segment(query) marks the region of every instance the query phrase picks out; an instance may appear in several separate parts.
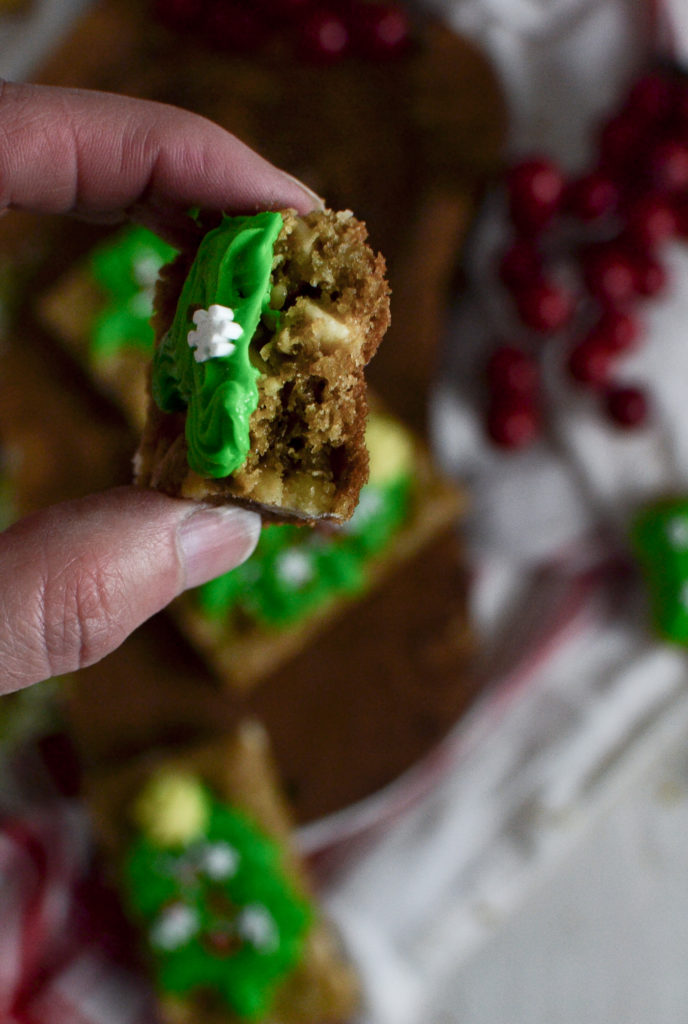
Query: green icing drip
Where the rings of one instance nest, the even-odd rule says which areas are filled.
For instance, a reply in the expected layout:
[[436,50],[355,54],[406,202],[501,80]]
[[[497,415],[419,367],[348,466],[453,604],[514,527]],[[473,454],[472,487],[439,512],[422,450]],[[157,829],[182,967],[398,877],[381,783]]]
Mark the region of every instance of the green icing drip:
[[659,502],[644,509],[638,515],[631,527],[631,541],[644,575],[648,590],[652,618],[656,629],[663,638],[677,644],[688,645],[688,499],[674,499]]
[[123,348],[138,348],[146,354],[152,354],[154,346],[154,334],[150,319],[153,309],[153,286],[160,268],[174,257],[176,250],[150,231],[142,227],[135,226],[128,228],[95,249],[90,258],[90,268],[92,275],[106,295],[106,304],[91,326],[91,348],[95,358],[112,356]]
[[[242,466],[249,452],[249,421],[258,404],[257,370],[250,362],[249,346],[261,318],[269,310],[273,248],[284,222],[280,213],[265,212],[252,217],[224,217],[221,225],[204,236],[182,290],[173,323],[154,356],[152,388],[154,399],[163,411],[172,412],[187,409],[186,432],[189,465],[202,476],[217,478],[229,475]],[[199,309],[207,310],[214,303],[234,310],[234,320],[244,329],[232,353],[197,362],[188,341],[189,332],[194,330],[193,313]]]
[[[152,844],[142,833],[137,836],[124,863],[125,893],[132,914],[146,927],[160,991],[181,997],[203,997],[247,1020],[261,1019],[270,1010],[276,987],[296,967],[302,955],[306,931],[312,918],[312,910],[292,886],[282,869],[280,847],[241,812],[224,805],[208,792],[211,809],[206,836],[168,851]],[[167,914],[180,912],[193,922],[187,933],[177,937],[175,942],[161,942],[159,927]],[[208,856],[219,849],[234,856],[236,862],[223,878],[209,868]],[[268,934],[257,938],[241,922],[255,914],[268,923]]]
[[273,627],[287,627],[308,615],[338,595],[359,593],[365,588],[367,581],[366,565],[370,558],[381,551],[407,519],[413,479],[405,475],[382,486],[367,484],[362,490],[357,509],[349,524],[329,536],[289,525],[275,525],[264,527],[256,550],[251,558],[238,568],[198,588],[195,593],[199,607],[211,618],[224,618],[234,612],[240,612],[252,619]]

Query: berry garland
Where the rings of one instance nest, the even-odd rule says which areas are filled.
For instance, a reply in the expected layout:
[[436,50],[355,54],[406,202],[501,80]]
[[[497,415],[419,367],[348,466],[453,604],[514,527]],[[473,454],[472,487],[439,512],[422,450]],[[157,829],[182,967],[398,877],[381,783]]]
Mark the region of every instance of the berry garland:
[[673,67],[661,66],[635,80],[619,108],[600,127],[593,167],[570,181],[554,160],[534,155],[513,165],[505,174],[504,187],[510,239],[496,256],[496,273],[526,340],[499,342],[489,356],[483,377],[487,394],[486,431],[493,442],[504,449],[520,449],[539,437],[543,426],[541,359],[551,340],[566,344],[565,373],[572,384],[595,395],[607,420],[619,428],[632,430],[646,423],[652,410],[643,387],[614,381],[616,361],[640,343],[643,332],[637,309],[642,301],[660,295],[669,281],[662,259],[662,244],[675,237],[688,238],[688,78]]
[[239,53],[253,53],[276,35],[289,35],[299,56],[311,62],[330,63],[351,56],[372,60],[382,60],[398,56],[408,51],[411,35],[410,17],[401,3],[385,0],[329,0],[325,4],[310,0],[153,0],[154,17],[169,29],[192,37],[216,50]]

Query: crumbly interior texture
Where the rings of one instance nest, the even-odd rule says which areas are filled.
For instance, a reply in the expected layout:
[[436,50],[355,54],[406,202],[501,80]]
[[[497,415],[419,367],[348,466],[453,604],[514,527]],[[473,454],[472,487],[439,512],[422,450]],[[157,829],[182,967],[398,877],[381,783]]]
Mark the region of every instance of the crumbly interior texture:
[[[284,224],[274,248],[270,307],[278,312],[276,331],[264,318],[251,341],[250,360],[260,371],[258,405],[250,420],[250,452],[244,465],[232,475],[218,480],[200,478],[188,465],[184,428],[185,414],[163,414],[151,399],[147,423],[135,461],[136,482],[176,495],[216,502],[233,501],[259,509],[270,518],[285,521],[343,521],[351,517],[369,469],[364,439],[367,409],[364,367],[375,352],[389,324],[389,294],[383,257],[368,247],[366,226],[349,212],[317,211],[302,217],[289,210],[283,212]],[[172,322],[179,292],[194,256],[184,253],[164,270],[158,284],[154,322],[157,340],[162,338]]]

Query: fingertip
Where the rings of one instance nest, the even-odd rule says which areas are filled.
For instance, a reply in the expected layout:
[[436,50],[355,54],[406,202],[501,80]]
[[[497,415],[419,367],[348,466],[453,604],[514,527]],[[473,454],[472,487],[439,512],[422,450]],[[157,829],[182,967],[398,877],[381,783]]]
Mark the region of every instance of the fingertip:
[[256,513],[236,506],[225,506],[215,507],[201,506],[194,510],[182,521],[178,530],[178,547],[183,570],[183,588],[188,589],[202,584],[235,568],[249,557],[255,549],[261,531],[261,518]]
[[306,213],[314,211],[322,211],[326,209],[326,205],[325,200],[321,197],[312,189],[297,177],[286,172],[283,172],[285,178],[300,189],[303,194],[304,205],[298,207],[298,213]]

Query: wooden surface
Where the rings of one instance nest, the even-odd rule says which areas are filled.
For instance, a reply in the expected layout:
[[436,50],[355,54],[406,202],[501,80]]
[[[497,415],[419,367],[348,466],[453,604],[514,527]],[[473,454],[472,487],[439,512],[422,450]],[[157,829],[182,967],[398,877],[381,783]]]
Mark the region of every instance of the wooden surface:
[[[175,102],[211,116],[326,195],[332,206],[351,207],[368,222],[372,243],[387,256],[392,277],[394,326],[372,366],[371,378],[385,400],[411,424],[422,429],[444,301],[475,199],[498,164],[504,124],[503,106],[494,79],[479,53],[444,30],[430,28],[409,60],[382,67],[347,64],[326,70],[303,66],[278,49],[256,60],[221,57],[185,45],[144,23],[146,5],[133,0],[103,0],[83,20],[37,76],[44,83],[101,88]],[[384,588],[364,599],[248,699],[229,696],[164,614],[156,617],[99,666],[80,672],[72,687],[72,726],[85,759],[98,766],[159,742],[169,744],[216,736],[249,712],[265,721],[299,821],[306,821],[350,803],[390,781],[434,746],[475,695],[465,611],[465,580],[453,528],[443,531],[414,559],[398,568]],[[38,299],[104,231],[73,222],[11,214],[0,221],[0,285],[18,325],[5,336],[0,385],[0,432],[19,471],[19,501],[24,510],[128,480],[135,439],[120,412],[94,393],[87,378],[40,325],[34,313]]]

